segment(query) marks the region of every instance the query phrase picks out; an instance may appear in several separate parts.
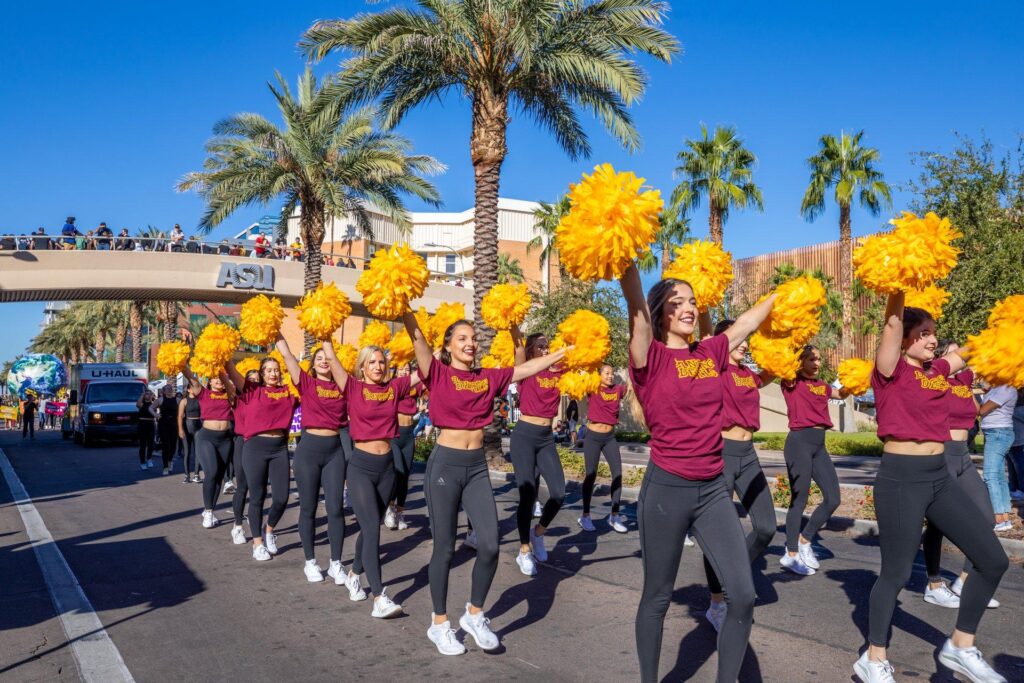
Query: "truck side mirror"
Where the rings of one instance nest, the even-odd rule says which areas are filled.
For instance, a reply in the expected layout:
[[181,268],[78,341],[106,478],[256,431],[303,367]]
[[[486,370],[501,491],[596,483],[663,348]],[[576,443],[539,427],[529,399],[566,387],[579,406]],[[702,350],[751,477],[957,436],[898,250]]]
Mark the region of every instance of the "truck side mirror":
[[78,405],[78,390],[73,390],[70,391],[68,405]]

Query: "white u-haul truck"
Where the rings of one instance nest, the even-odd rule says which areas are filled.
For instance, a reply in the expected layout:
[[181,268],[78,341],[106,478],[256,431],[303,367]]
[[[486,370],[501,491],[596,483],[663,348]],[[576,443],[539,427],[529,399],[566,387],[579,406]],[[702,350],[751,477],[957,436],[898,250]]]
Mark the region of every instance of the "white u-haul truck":
[[70,392],[67,417],[64,423],[63,436],[89,447],[102,440],[134,440],[137,436],[138,412],[136,402],[147,387],[148,373],[146,365],[142,363],[85,363],[72,366],[69,386]]

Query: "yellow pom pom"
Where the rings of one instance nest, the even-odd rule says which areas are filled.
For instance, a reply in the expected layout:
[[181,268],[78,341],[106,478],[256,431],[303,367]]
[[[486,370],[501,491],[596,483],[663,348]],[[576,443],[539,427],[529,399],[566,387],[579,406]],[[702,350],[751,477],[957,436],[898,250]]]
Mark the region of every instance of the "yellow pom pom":
[[481,312],[484,323],[496,330],[506,330],[523,323],[529,311],[532,302],[526,284],[499,284],[492,287],[490,291],[485,295],[481,303]]
[[300,327],[316,339],[327,339],[340,327],[351,313],[352,309],[347,296],[337,288],[334,283],[321,283],[316,290],[306,293],[295,307]]
[[340,345],[335,345],[335,351],[340,363],[345,371],[350,374],[354,374],[356,361],[358,356],[358,349],[350,344],[342,344]]
[[243,339],[252,344],[259,346],[267,346],[273,343],[277,337],[284,318],[284,311],[279,299],[260,294],[243,304],[241,308],[239,330]]
[[403,367],[411,362],[415,357],[414,347],[407,331],[403,328],[393,336],[387,345],[387,349],[389,357],[390,365],[395,368]]
[[423,306],[416,311],[415,315],[417,322],[419,328],[428,344],[433,348],[435,343],[435,337],[432,320],[432,317]]
[[603,316],[588,310],[581,309],[572,314],[558,326],[558,334],[549,347],[553,351],[566,346],[575,347],[566,354],[563,363],[567,369],[593,371],[598,369],[611,350],[610,329],[608,322]]
[[1014,295],[997,303],[990,312],[989,326],[977,335],[968,336],[966,348],[961,348],[960,353],[970,364],[975,373],[992,385],[1009,385],[1015,387],[1024,386],[1024,295]]
[[635,258],[648,250],[658,228],[658,217],[664,205],[659,192],[655,190],[640,191],[645,180],[630,172],[617,173],[609,163],[596,167],[591,176],[584,174],[582,182],[571,186],[569,196],[571,209],[556,228],[556,242],[562,264],[571,275],[582,280],[619,279]]
[[892,231],[867,238],[853,253],[853,264],[856,276],[869,288],[881,294],[891,294],[899,291],[920,290],[947,276],[956,264],[959,251],[951,242],[963,235],[951,227],[949,220],[930,212],[922,219],[912,213],[904,212],[903,217],[890,221],[895,227]]
[[231,359],[241,341],[240,334],[228,325],[221,323],[212,323],[205,327],[196,342],[192,357],[191,366],[194,373],[200,376],[209,377],[217,376]]
[[826,290],[819,279],[809,275],[805,275],[789,280],[775,289],[776,298],[770,316],[761,324],[760,331],[765,335],[771,337],[790,337],[793,345],[799,346],[807,343],[820,330],[820,310],[826,303]]
[[839,382],[851,395],[860,396],[867,392],[870,388],[870,379],[874,365],[873,361],[857,358],[852,358],[841,361],[837,370]]
[[1005,322],[1024,321],[1024,295],[1019,294],[1017,295],[1012,295],[996,303],[992,309],[989,316],[988,321],[988,326],[996,326]]
[[697,302],[698,308],[702,310],[718,305],[722,300],[725,292],[733,278],[731,254],[713,242],[698,240],[675,249],[675,258],[665,271],[663,277],[683,280],[690,284]]
[[951,296],[949,292],[944,289],[934,285],[930,285],[922,290],[910,290],[905,293],[905,306],[910,307],[919,308],[926,311],[936,320],[941,318],[944,305],[947,303]]
[[160,371],[164,374],[172,377],[178,375],[185,367],[189,357],[191,350],[187,343],[177,341],[171,341],[160,344],[157,354],[157,364]]
[[373,316],[386,320],[393,320],[410,310],[410,302],[421,297],[427,285],[429,272],[425,261],[405,244],[396,244],[386,250],[378,250],[367,268],[359,278],[356,287],[363,298],[363,303]]
[[430,321],[431,333],[435,350],[440,349],[443,344],[444,335],[448,328],[457,321],[465,319],[465,308],[463,304],[443,303],[439,305],[437,310]]
[[495,335],[490,348],[488,354],[481,359],[481,366],[487,368],[497,368],[512,367],[515,365],[514,354],[515,351],[513,342],[510,332],[506,330],[502,330]]
[[[259,372],[261,361],[259,357],[248,357],[235,364],[236,371],[244,378],[250,372],[255,371]],[[242,386],[237,388],[241,390]]]
[[770,337],[758,332],[751,336],[749,343],[751,356],[760,368],[781,379],[789,381],[794,379],[800,366],[800,353],[801,345],[796,343],[790,337]]
[[597,392],[601,385],[600,373],[593,371],[571,371],[565,373],[559,378],[558,387],[561,392],[571,398],[578,400],[582,399],[593,393]]
[[367,346],[378,346],[384,349],[391,340],[391,333],[387,324],[380,321],[370,321],[364,328],[359,338],[358,343],[359,348],[363,348]]

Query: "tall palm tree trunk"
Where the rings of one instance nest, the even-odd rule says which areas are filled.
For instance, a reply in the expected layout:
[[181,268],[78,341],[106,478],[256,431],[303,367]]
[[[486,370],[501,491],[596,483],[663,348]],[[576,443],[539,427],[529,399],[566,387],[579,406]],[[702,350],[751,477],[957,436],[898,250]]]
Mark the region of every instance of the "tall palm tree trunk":
[[169,301],[165,301],[160,304],[162,314],[161,319],[162,326],[161,331],[161,341],[174,341],[177,337],[177,315],[178,311],[177,302]]
[[664,278],[665,273],[671,263],[672,246],[667,240],[661,244],[661,270],[662,278]]
[[849,205],[840,205],[840,282],[842,301],[842,316],[843,320],[840,343],[840,348],[843,359],[853,357],[853,340],[852,336],[853,324],[853,288],[852,255],[851,213]]
[[709,235],[712,242],[719,246],[723,245],[723,236],[722,211],[709,201]]
[[[304,265],[304,292],[314,291],[322,281],[322,243],[325,236],[325,212],[323,206],[317,204],[314,200],[302,203],[303,209],[301,216],[301,230],[304,244],[306,248],[306,255]],[[304,349],[307,354],[317,341],[308,332],[304,332]]]
[[129,314],[129,325],[131,333],[132,347],[132,361],[137,363],[142,361],[142,341],[143,309],[144,303],[141,301],[132,301]]
[[127,321],[121,318],[116,327],[114,337],[115,349],[114,358],[115,362],[120,363],[124,361],[124,351],[127,335]]
[[98,329],[95,334],[94,347],[97,362],[103,362],[105,359],[106,331],[105,329]]

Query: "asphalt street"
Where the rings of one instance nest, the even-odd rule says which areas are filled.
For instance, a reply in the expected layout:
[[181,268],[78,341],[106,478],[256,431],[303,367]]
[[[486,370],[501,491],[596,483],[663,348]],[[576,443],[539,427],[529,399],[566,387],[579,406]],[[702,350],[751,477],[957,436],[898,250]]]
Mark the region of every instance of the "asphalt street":
[[[581,506],[574,492],[549,531],[550,560],[534,579],[521,575],[516,567],[515,492],[510,483],[494,482],[502,536],[502,556],[486,608],[503,647],[492,655],[482,652],[470,640],[465,657],[441,657],[424,636],[431,615],[426,568],[431,549],[418,475],[414,477],[409,516],[412,527],[404,532],[382,531],[383,573],[390,595],[404,606],[407,616],[383,622],[370,618],[370,602],[350,603],[346,591],[330,582],[309,585],[303,576],[295,494],[278,530],[281,554],[266,564],[252,561],[248,545],[231,545],[229,522],[209,531],[200,527],[201,487],[138,468],[134,448],[124,447],[85,449],[45,432],[30,443],[4,431],[0,443],[46,527],[131,675],[136,681],[414,681],[427,680],[632,681],[637,679],[633,623],[642,577],[633,501],[626,507],[631,532],[617,535],[604,524],[607,498],[595,499],[596,533],[583,533],[575,523]],[[851,681],[851,666],[864,642],[868,595],[879,564],[876,544],[826,529],[822,539],[822,568],[816,576],[801,578],[780,571],[781,537],[777,536],[766,558],[754,566],[759,602],[741,681]],[[7,483],[0,479],[0,681],[79,680],[79,670],[37,556]],[[665,628],[661,673],[666,681],[713,681],[716,663],[714,629],[702,618],[708,602],[699,548],[685,551]],[[935,655],[955,622],[956,612],[923,603],[923,566],[919,563],[897,610],[890,653],[899,680],[956,681],[936,663]],[[1020,565],[1012,565],[997,594],[1004,606],[988,612],[979,632],[978,647],[1010,681],[1024,681],[1024,578]],[[457,618],[467,598],[474,553],[459,544],[450,583],[449,612]],[[350,561],[357,527],[349,512],[344,561]],[[318,560],[326,567],[325,518],[320,514]],[[963,559],[953,550],[943,559],[950,578]],[[217,515],[227,522],[229,501],[222,499]]]

